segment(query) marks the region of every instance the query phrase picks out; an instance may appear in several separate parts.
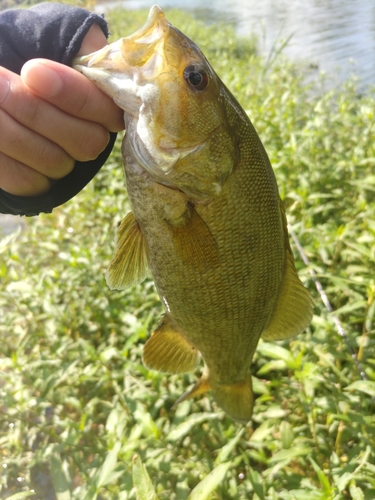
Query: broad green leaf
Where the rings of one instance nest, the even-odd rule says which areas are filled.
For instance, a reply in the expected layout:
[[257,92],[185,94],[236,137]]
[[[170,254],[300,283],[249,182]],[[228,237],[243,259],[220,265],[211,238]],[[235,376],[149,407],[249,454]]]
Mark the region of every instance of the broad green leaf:
[[358,487],[356,485],[354,480],[350,482],[349,488],[350,494],[352,498],[352,500],[364,500],[365,498],[363,491]]
[[290,423],[285,420],[281,422],[280,427],[281,441],[283,449],[289,449],[294,439],[294,435],[292,427]]
[[228,460],[229,456],[241,438],[245,430],[244,426],[237,434],[236,436],[220,449],[217,457],[215,461],[215,465],[217,465],[224,462]]
[[254,431],[250,438],[250,441],[255,442],[263,442],[267,437],[267,436],[271,435],[274,430],[275,426],[274,422],[270,420],[266,420]]
[[8,292],[12,292],[14,291],[23,293],[28,294],[30,294],[34,292],[34,288],[33,287],[29,282],[25,281],[14,281],[7,286],[7,290]]
[[106,484],[110,481],[110,477],[116,465],[117,461],[118,454],[121,448],[121,443],[117,442],[114,446],[112,450],[109,451],[103,464],[100,469],[99,477],[98,482],[98,488]]
[[123,434],[126,423],[126,415],[123,408],[122,409],[120,405],[116,405],[112,410],[108,416],[106,423],[106,430],[110,433],[116,434],[119,438]]
[[133,414],[135,419],[142,427],[143,434],[147,437],[150,437],[156,439],[160,438],[160,432],[152,418],[149,412],[147,412],[144,408],[139,405],[137,410]]
[[276,360],[280,360],[284,361],[287,367],[293,369],[298,368],[298,364],[290,351],[281,346],[274,343],[264,342],[260,342],[256,350],[265,356]]
[[15,241],[17,237],[21,232],[21,226],[18,226],[17,230],[6,236],[2,236],[1,227],[0,228],[0,254],[2,253],[10,247],[11,243]]
[[326,495],[319,490],[311,490],[309,489],[303,490],[299,489],[301,490],[291,490],[288,492],[283,492],[283,496],[277,498],[283,498],[283,500],[330,500]]
[[101,487],[115,479],[117,477],[116,473],[114,476],[114,469],[116,465],[118,453],[121,447],[121,443],[117,442],[113,448],[113,449],[108,452],[104,461],[101,467],[96,470],[84,499],[85,500],[96,500],[99,493]]
[[30,492],[20,492],[15,494],[10,497],[7,498],[7,500],[21,500],[25,498],[28,498],[36,495],[37,494],[33,491],[28,491]]
[[210,493],[214,491],[224,478],[232,462],[225,462],[227,463],[222,463],[215,467],[192,491],[189,496],[187,500],[206,500],[210,494]]
[[264,419],[274,419],[279,420],[287,416],[288,412],[280,407],[281,406],[271,406],[264,412],[258,415]]
[[275,463],[286,460],[290,460],[298,456],[302,456],[306,455],[310,453],[311,449],[306,447],[293,447],[293,448],[285,450],[284,449],[279,451],[273,455],[270,459],[270,463]]
[[348,483],[352,480],[353,476],[353,474],[348,472],[344,472],[341,476],[336,479],[335,477],[335,482],[338,488],[339,492],[341,492],[346,488]]
[[253,488],[254,492],[259,498],[260,500],[264,500],[265,498],[265,493],[264,480],[259,473],[259,472],[250,467],[249,466],[249,471],[248,476]]
[[277,359],[264,364],[257,372],[257,376],[262,376],[272,371],[279,371],[287,369],[288,367],[285,361],[280,359]]
[[141,458],[137,454],[133,458],[133,464],[132,471],[133,481],[137,496],[137,500],[158,500],[155,490],[150,477],[145,466],[142,462]]
[[368,258],[371,258],[371,253],[369,249],[364,245],[361,245],[356,243],[352,241],[345,240],[345,244],[357,251],[358,253],[363,255]]
[[314,470],[317,475],[321,485],[323,489],[327,494],[331,494],[332,491],[329,480],[317,463],[310,457],[308,457],[309,460]]
[[371,381],[357,380],[359,381],[354,382],[345,388],[345,390],[357,390],[361,392],[363,392],[371,396],[371,397],[375,397],[375,382]]
[[71,493],[72,481],[70,476],[68,464],[66,461],[62,461],[60,455],[56,452],[51,454],[50,458],[51,474],[56,495],[57,500],[71,500]]
[[185,422],[180,424],[171,430],[167,436],[167,440],[172,441],[176,441],[184,437],[196,426],[207,420],[214,419],[218,419],[218,414],[210,414],[193,414],[188,417]]
[[354,311],[360,309],[364,308],[366,305],[366,301],[364,300],[360,300],[352,303],[350,303],[336,310],[335,313],[336,315],[341,314],[339,315],[346,313]]
[[256,394],[268,394],[270,391],[270,389],[265,382],[258,378],[253,376],[252,378],[253,388],[253,392]]

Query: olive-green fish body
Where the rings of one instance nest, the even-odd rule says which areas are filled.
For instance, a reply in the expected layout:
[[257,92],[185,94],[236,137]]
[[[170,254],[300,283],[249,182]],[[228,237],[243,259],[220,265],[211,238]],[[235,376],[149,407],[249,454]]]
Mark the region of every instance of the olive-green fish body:
[[143,358],[147,367],[170,373],[183,373],[194,369],[202,356],[205,367],[201,379],[179,401],[210,390],[218,403],[232,418],[245,423],[251,418],[253,404],[250,365],[260,337],[271,340],[288,338],[301,332],[311,320],[312,304],[309,294],[298,279],[288,239],[286,220],[273,172],[266,153],[250,121],[237,102],[217,76],[198,48],[186,37],[168,23],[160,9],[155,6],[151,10],[147,24],[136,33],[94,54],[78,60],[77,67],[123,107],[127,132],[123,144],[123,155],[127,186],[132,212],[126,216],[118,231],[117,248],[107,274],[107,281],[112,288],[122,288],[142,281],[150,268],[166,312],[163,320],[144,347]]

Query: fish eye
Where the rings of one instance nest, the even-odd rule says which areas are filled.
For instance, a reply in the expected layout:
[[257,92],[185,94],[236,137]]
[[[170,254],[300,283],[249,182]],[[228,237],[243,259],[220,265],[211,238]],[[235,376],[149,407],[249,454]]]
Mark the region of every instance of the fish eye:
[[200,65],[196,64],[193,64],[186,67],[183,74],[184,78],[187,83],[192,89],[200,91],[205,90],[209,82],[209,78],[206,70]]

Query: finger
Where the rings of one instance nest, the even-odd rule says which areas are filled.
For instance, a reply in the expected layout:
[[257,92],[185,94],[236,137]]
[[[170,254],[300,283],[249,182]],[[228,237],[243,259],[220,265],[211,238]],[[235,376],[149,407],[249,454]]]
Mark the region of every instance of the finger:
[[68,155],[64,149],[26,127],[25,127],[2,110],[0,110],[0,150],[2,154],[14,159],[16,162],[21,163],[35,170],[41,174],[51,179],[58,179],[64,177],[73,169],[75,161]]
[[37,196],[49,191],[52,183],[47,177],[29,167],[6,155],[0,152],[0,188],[13,195],[22,196]]
[[76,56],[86,55],[96,51],[108,44],[107,40],[102,30],[98,24],[93,24],[85,36],[81,44],[80,49]]
[[53,61],[42,59],[34,59],[25,63],[21,71],[21,77],[24,83],[37,95],[66,113],[88,121],[96,122],[110,131],[116,132],[124,129],[123,111],[116,105],[112,99],[107,96],[83,75],[77,71],[67,66],[62,65]]
[[8,79],[11,90],[1,102],[1,108],[21,124],[26,127],[55,143],[65,150],[68,155],[76,160],[87,161],[94,159],[104,150],[109,140],[109,133],[102,125],[69,115],[42,99],[34,95],[18,76],[0,67],[0,77]]

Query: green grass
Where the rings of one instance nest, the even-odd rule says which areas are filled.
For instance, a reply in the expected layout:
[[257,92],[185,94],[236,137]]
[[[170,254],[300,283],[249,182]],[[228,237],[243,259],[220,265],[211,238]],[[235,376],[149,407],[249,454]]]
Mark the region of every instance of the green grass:
[[[296,252],[296,264],[315,301],[315,318],[307,331],[288,342],[260,343],[252,367],[257,398],[252,422],[244,429],[223,414],[208,397],[182,403],[175,411],[170,407],[198,375],[170,376],[148,371],[141,363],[142,346],[163,311],[151,279],[127,292],[112,292],[105,286],[104,273],[111,257],[116,226],[129,208],[122,173],[119,142],[105,167],[84,191],[52,214],[30,219],[24,233],[0,240],[0,370],[0,474],[0,498],[5,499],[20,492],[37,492],[29,498],[67,500],[115,500],[155,498],[153,488],[160,500],[219,500],[346,500],[375,499],[375,406],[370,396],[375,396],[375,269],[375,109],[374,92],[359,96],[353,80],[334,92],[321,91],[322,83],[306,86],[303,72],[281,55],[266,64],[256,53],[254,41],[236,38],[230,26],[208,27],[174,10],[167,17],[199,44],[253,121],[273,163],[290,224],[296,232],[346,332],[349,345],[359,357],[368,380],[364,383],[347,347],[323,305],[307,270]],[[144,23],[146,12],[110,14],[112,40],[129,33]]]

